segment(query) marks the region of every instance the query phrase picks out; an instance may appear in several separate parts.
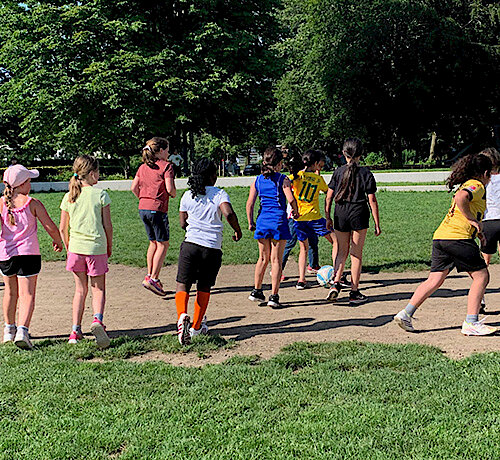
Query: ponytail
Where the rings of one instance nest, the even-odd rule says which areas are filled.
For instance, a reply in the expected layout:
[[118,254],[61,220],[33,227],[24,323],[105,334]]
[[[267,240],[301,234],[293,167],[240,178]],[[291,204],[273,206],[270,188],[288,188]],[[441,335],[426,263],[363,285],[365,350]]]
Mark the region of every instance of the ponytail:
[[75,159],[73,166],[73,176],[69,182],[69,195],[68,200],[70,203],[74,203],[80,195],[82,190],[82,180],[89,174],[93,171],[97,171],[99,168],[98,162],[96,158],[88,155],[81,155]]
[[263,157],[263,160],[261,170],[262,175],[266,178],[270,178],[271,174],[275,172],[275,168],[283,159],[282,151],[274,147],[270,147],[265,150]]
[[8,211],[8,215],[9,223],[14,226],[16,224],[14,215],[12,211],[13,207],[13,189],[9,184],[5,182],[5,186],[3,194],[4,198],[4,202],[6,206]]
[[206,195],[206,186],[211,185],[211,178],[217,174],[217,168],[214,162],[207,158],[203,158],[196,162],[193,167],[191,175],[188,179],[188,186],[192,194],[193,198],[197,197],[199,195]]
[[342,201],[348,201],[351,199],[354,192],[355,184],[355,179],[359,169],[358,162],[353,160],[360,158],[363,152],[363,145],[360,139],[356,138],[349,138],[344,142],[343,151],[344,156],[350,161],[343,173],[339,188],[334,197],[335,203],[338,203]]
[[147,141],[145,146],[142,150],[142,158],[144,163],[151,167],[155,165],[157,160],[157,156],[160,152],[160,149],[168,149],[169,145],[169,141],[165,138],[159,137],[154,137]]
[[469,154],[461,158],[453,165],[451,174],[446,181],[446,185],[451,192],[456,185],[460,185],[468,180],[482,176],[486,172],[490,175],[493,168],[493,163],[489,157],[481,153],[479,154]]

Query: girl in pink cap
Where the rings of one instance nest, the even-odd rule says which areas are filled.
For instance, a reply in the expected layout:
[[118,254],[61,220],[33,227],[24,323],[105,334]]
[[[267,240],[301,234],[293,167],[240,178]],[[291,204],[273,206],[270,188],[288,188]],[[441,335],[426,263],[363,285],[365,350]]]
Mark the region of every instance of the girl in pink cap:
[[[3,300],[3,310],[5,323],[3,343],[13,341],[19,348],[28,349],[33,348],[28,331],[34,309],[35,296],[37,277],[41,267],[41,258],[37,233],[37,218],[53,240],[53,249],[59,253],[62,249],[62,241],[57,227],[40,201],[29,196],[31,179],[39,176],[39,172],[35,170],[29,170],[17,163],[6,170],[3,177],[5,187],[3,196],[0,200],[1,231],[0,236],[0,268],[5,285],[5,290]],[[18,324],[16,328],[16,307],[19,299]]]

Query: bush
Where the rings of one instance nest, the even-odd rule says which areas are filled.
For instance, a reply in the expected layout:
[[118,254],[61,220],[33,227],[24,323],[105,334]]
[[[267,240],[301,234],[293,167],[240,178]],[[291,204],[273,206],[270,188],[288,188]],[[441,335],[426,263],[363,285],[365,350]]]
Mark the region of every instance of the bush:
[[383,165],[386,163],[384,155],[380,152],[369,152],[364,159],[363,163],[366,165],[370,166],[379,165]]

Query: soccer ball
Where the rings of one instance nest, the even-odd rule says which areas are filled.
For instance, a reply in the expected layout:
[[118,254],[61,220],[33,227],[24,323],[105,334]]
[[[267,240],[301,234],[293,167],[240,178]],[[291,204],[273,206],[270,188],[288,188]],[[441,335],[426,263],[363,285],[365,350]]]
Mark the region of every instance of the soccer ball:
[[326,287],[330,284],[333,279],[334,273],[334,268],[330,265],[325,265],[320,268],[317,273],[317,281],[319,285]]

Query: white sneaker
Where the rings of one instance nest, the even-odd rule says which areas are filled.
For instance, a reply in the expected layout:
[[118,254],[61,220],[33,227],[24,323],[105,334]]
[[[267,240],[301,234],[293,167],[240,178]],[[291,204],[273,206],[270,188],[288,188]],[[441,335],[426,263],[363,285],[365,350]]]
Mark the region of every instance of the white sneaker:
[[7,324],[4,328],[4,332],[3,341],[4,343],[13,342],[15,338],[16,333],[16,329],[17,329],[15,325],[11,325],[7,326]]
[[17,346],[22,349],[29,350],[33,348],[33,345],[30,339],[28,331],[24,328],[18,328],[15,336],[14,343]]
[[473,323],[468,323],[464,320],[461,330],[462,334],[469,336],[481,336],[493,334],[499,330],[495,327],[483,324],[487,317],[486,317],[481,320]]
[[201,325],[200,329],[197,330],[192,327],[189,328],[189,334],[191,338],[192,338],[199,335],[207,335],[208,333],[207,319],[204,315]]
[[190,344],[190,338],[191,340],[190,331],[190,320],[189,316],[184,312],[179,318],[177,325],[177,331],[179,343],[182,345],[186,345]]
[[412,317],[408,315],[408,313],[403,308],[395,317],[394,315],[394,320],[400,327],[406,331],[410,332],[414,332],[415,330],[412,324]]

